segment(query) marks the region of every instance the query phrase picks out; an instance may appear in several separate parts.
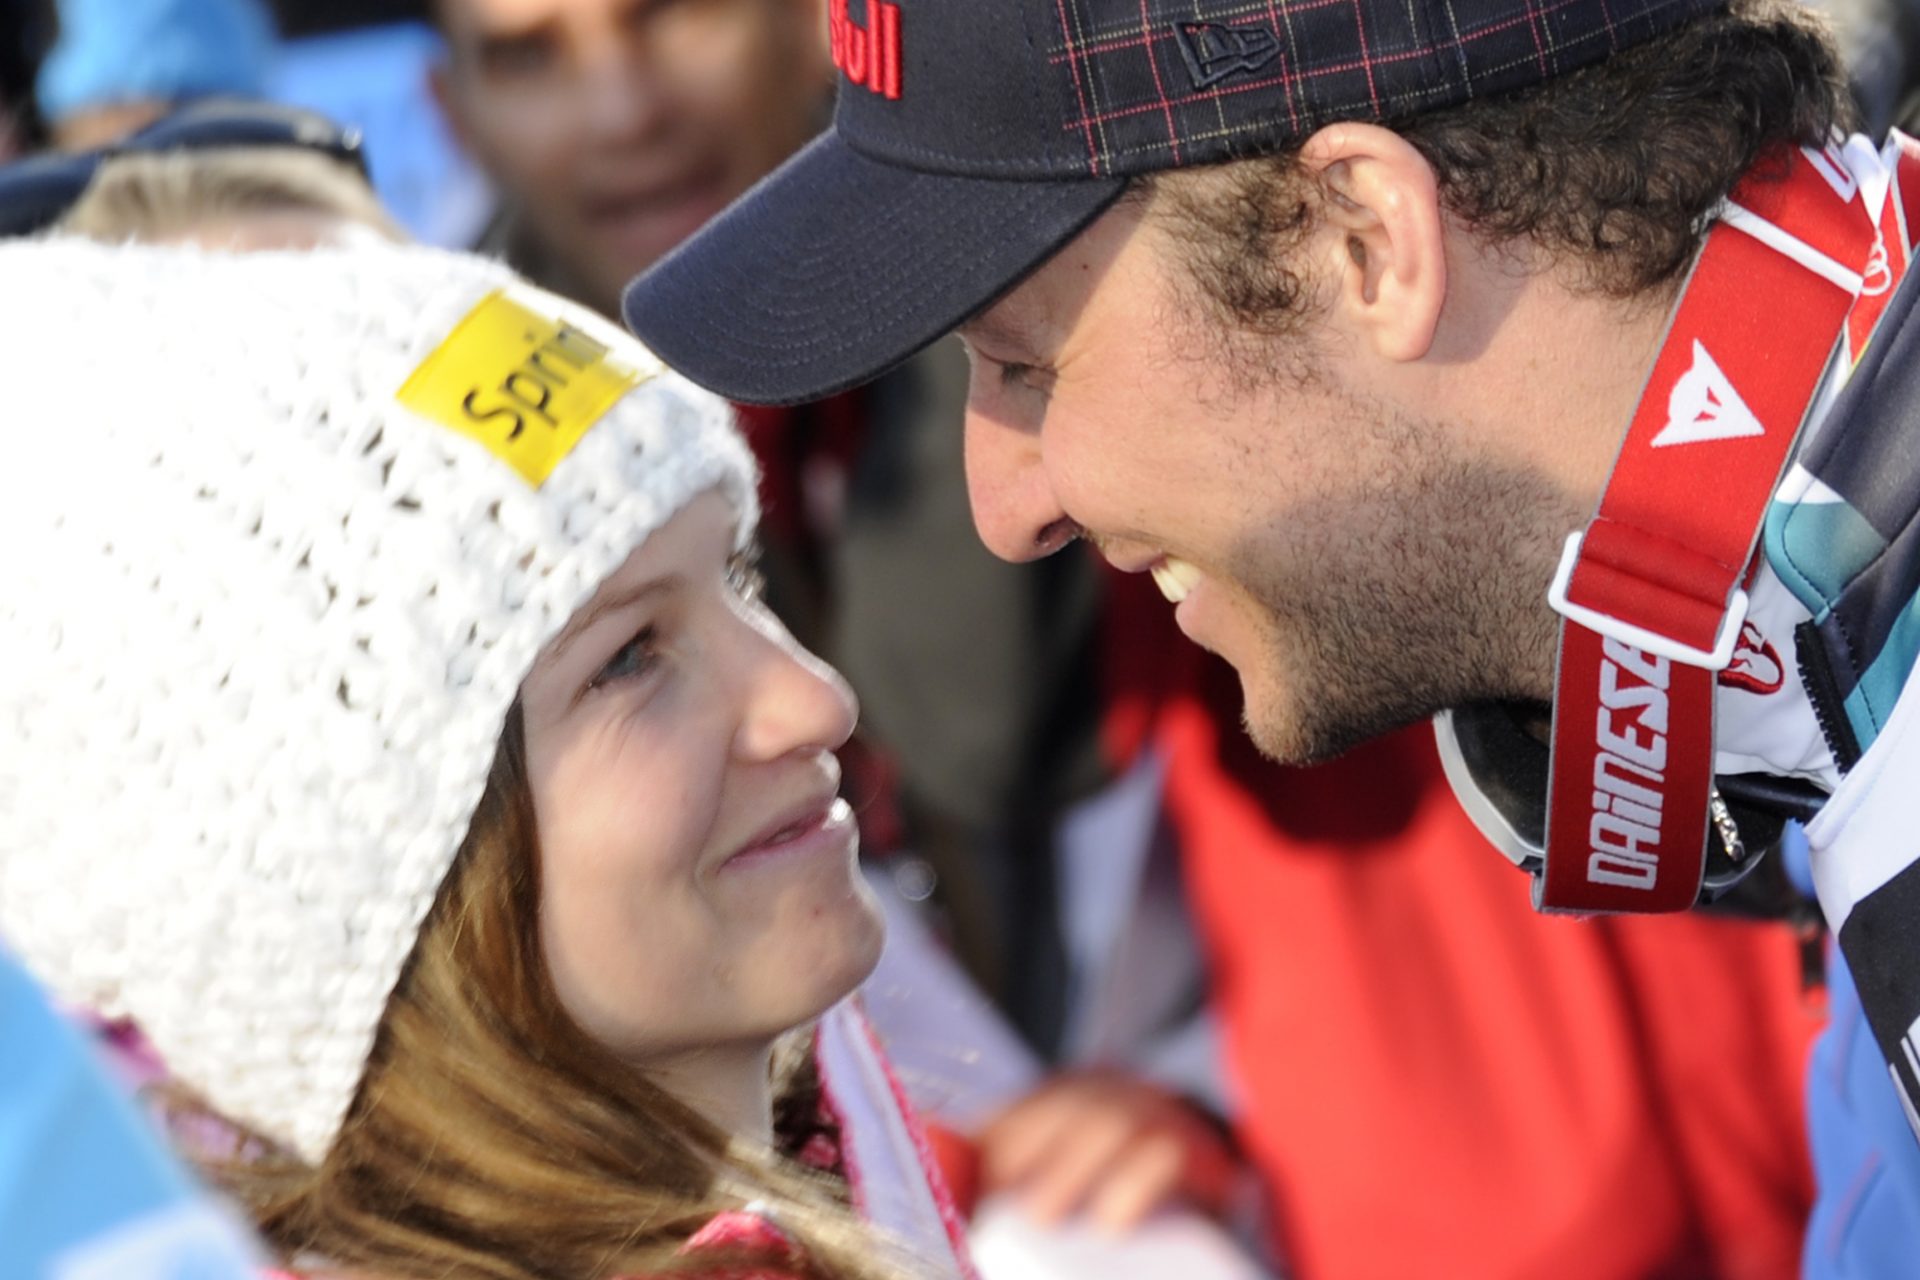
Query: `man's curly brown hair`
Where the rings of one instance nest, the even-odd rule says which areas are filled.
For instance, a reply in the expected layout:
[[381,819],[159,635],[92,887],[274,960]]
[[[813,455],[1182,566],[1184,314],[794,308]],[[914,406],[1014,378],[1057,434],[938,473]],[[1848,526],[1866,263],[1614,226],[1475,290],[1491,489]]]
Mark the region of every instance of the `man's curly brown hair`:
[[[1515,93],[1386,123],[1415,146],[1435,169],[1442,207],[1492,246],[1522,240],[1569,271],[1576,288],[1622,300],[1675,287],[1685,274],[1718,203],[1766,150],[1782,143],[1817,143],[1853,118],[1842,69],[1823,21],[1792,0],[1734,0],[1727,8],[1601,62]],[[1156,214],[1170,220],[1197,292],[1216,320],[1267,336],[1295,333],[1311,308],[1313,289],[1291,258],[1315,226],[1323,192],[1290,150],[1205,169],[1163,171],[1138,184]]]

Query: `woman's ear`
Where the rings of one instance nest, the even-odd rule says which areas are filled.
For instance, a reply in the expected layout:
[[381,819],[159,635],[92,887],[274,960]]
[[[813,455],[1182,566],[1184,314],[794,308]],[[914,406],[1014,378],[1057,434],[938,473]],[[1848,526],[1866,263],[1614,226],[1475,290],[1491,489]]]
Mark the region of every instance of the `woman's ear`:
[[1348,325],[1383,358],[1398,361],[1420,360],[1432,346],[1447,288],[1445,242],[1435,174],[1423,154],[1389,128],[1345,122],[1320,129],[1301,147],[1300,162],[1321,182],[1325,195],[1320,212],[1339,287],[1334,303]]

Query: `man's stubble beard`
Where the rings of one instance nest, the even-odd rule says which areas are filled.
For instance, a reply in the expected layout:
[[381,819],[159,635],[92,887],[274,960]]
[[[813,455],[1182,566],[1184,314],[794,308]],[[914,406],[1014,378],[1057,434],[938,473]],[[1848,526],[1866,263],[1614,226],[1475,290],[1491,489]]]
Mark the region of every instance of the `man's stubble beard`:
[[1256,670],[1242,673],[1245,728],[1262,753],[1285,764],[1326,760],[1372,737],[1470,702],[1504,699],[1545,700],[1550,694],[1558,627],[1544,597],[1564,536],[1586,516],[1542,476],[1472,455],[1464,446],[1469,429],[1392,414],[1379,404],[1343,397],[1346,424],[1369,422],[1367,452],[1388,460],[1349,491],[1297,503],[1274,520],[1260,546],[1244,547],[1234,574],[1254,600]]

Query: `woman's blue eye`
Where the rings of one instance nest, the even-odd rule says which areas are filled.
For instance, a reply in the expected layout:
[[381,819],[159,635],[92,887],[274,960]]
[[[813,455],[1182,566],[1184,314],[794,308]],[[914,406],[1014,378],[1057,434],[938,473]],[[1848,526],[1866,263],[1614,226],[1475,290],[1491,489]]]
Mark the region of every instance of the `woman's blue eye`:
[[650,671],[656,662],[655,641],[655,628],[650,624],[614,653],[589,684],[589,688],[597,688],[614,681],[638,677]]

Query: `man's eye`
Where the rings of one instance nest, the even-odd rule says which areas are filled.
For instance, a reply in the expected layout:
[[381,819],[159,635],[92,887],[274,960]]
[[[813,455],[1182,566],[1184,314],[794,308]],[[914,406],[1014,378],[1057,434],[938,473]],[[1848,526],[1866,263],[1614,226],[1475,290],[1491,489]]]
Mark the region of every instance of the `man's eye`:
[[643,34],[649,23],[664,11],[676,7],[676,0],[636,0],[622,16],[622,23],[630,33]]
[[590,689],[598,688],[618,681],[637,678],[651,672],[657,660],[655,628],[649,624],[615,653],[588,684]]
[[517,78],[535,75],[545,70],[552,61],[555,53],[552,40],[538,34],[489,38],[481,44],[479,60],[486,73],[503,78]]
[[729,559],[727,572],[729,587],[742,599],[748,601],[757,600],[765,590],[765,578],[758,565],[759,554],[757,546],[735,554]]
[[1000,382],[1003,387],[1019,387],[1026,390],[1046,394],[1051,390],[1052,372],[1032,364],[1016,362],[1003,362],[1000,366]]

